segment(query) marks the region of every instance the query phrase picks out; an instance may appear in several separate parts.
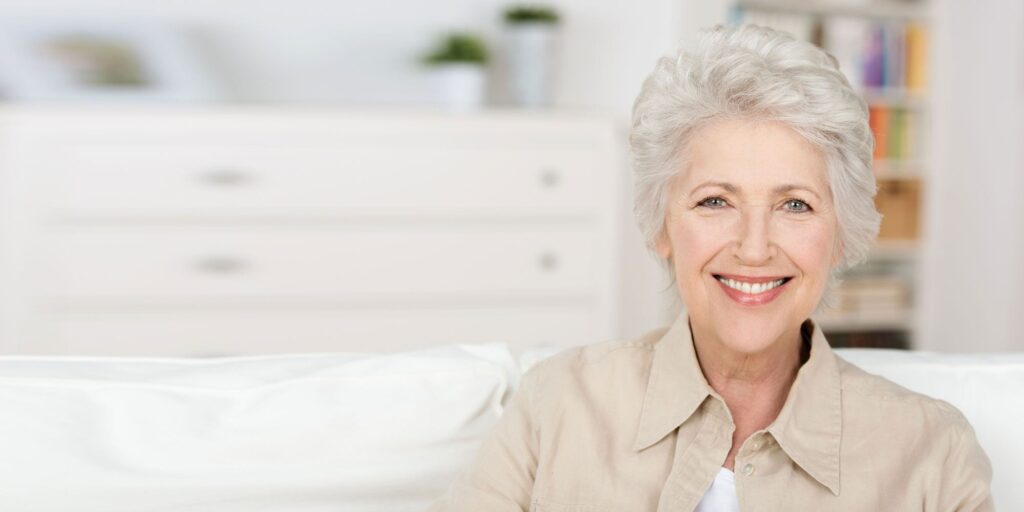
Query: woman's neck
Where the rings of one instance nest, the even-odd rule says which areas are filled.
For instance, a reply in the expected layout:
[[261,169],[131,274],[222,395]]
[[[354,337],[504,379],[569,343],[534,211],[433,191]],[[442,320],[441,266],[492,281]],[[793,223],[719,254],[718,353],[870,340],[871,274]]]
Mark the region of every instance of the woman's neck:
[[752,433],[768,426],[778,415],[803,363],[803,337],[799,328],[795,333],[787,333],[785,337],[772,344],[769,349],[753,354],[734,351],[715,340],[694,336],[693,345],[702,371],[712,388],[724,398],[738,430],[748,430]]
[[735,454],[748,436],[769,426],[781,411],[802,362],[803,338],[799,328],[793,333],[789,333],[762,353],[750,354],[733,351],[720,342],[695,335],[694,346],[699,363],[708,383],[724,400],[732,416],[735,426],[733,445],[725,465],[732,469]]

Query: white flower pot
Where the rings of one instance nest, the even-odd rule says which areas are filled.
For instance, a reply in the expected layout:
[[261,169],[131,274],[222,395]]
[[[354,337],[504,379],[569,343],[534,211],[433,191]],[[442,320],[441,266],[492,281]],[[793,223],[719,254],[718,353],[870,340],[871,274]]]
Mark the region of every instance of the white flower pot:
[[507,25],[508,57],[510,88],[509,93],[514,104],[529,107],[542,107],[551,105],[555,44],[557,32],[556,26],[550,23],[537,22],[512,24]]
[[454,63],[452,64],[438,64],[433,71],[437,96],[442,106],[451,110],[461,112],[471,111],[479,109],[483,103],[485,83],[485,69],[482,65]]

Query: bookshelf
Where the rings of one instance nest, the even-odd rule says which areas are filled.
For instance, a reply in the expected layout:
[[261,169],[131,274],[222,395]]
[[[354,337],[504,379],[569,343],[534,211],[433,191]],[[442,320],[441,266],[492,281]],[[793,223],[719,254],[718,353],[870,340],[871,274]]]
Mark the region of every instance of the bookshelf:
[[917,305],[919,248],[923,185],[929,174],[927,128],[929,124],[928,64],[929,60],[930,6],[926,1],[854,1],[738,0],[731,3],[730,24],[755,23],[784,30],[825,49],[838,59],[841,69],[869,104],[871,126],[877,140],[873,167],[879,187],[876,204],[883,217],[879,238],[867,262],[847,272],[840,290],[840,304],[834,311],[815,317],[835,347],[915,348],[914,319]]

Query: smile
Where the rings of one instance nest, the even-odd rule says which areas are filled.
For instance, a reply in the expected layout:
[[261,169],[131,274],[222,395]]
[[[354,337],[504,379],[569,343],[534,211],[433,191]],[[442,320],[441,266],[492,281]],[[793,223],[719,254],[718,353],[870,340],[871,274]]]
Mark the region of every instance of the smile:
[[760,278],[754,278],[735,276],[726,276],[715,274],[714,278],[718,281],[726,295],[740,304],[753,306],[767,304],[780,295],[792,277]]

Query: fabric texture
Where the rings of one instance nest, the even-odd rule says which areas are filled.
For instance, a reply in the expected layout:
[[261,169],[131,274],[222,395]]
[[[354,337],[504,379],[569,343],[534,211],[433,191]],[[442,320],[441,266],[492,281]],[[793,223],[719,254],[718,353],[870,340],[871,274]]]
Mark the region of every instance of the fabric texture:
[[[673,325],[628,342],[609,342],[570,349],[537,363],[524,375],[503,416],[486,437],[472,464],[429,509],[433,511],[693,511],[727,458],[734,426],[725,403],[703,377],[693,347],[688,315],[682,313]],[[836,511],[913,510],[930,511],[991,510],[991,464],[964,415],[949,403],[913,392],[885,379],[865,372],[834,355],[819,327],[810,319],[803,325],[811,341],[810,359],[801,367],[777,420],[745,441],[736,456],[736,491],[740,510],[825,510]]]
[[0,483],[0,512],[336,512],[421,512],[458,473],[477,450],[480,439],[499,417],[519,368],[504,343],[453,345],[397,354],[312,354],[202,359],[0,357]]

